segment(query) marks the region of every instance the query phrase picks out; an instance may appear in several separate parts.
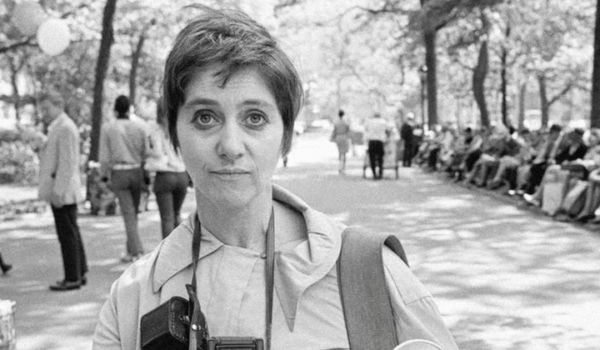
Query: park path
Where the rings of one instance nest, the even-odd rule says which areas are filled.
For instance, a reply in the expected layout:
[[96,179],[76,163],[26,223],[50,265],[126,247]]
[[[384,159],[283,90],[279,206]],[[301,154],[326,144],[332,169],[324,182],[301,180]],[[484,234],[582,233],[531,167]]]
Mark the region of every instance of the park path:
[[[288,167],[276,170],[275,181],[299,195],[316,208],[349,225],[361,227],[366,232],[386,232],[398,235],[404,244],[412,269],[434,296],[461,349],[483,350],[488,349],[566,349],[571,350],[600,349],[600,234],[568,224],[557,222],[486,195],[453,184],[436,175],[426,174],[417,169],[401,169],[398,180],[388,171],[381,182],[362,178],[362,146],[356,149],[357,156],[350,156],[348,174],[342,177],[337,173],[335,148],[324,131],[301,135],[290,155]],[[120,217],[96,217],[81,215],[80,223],[89,258],[90,270],[88,286],[81,290],[57,294],[47,291],[47,284],[61,277],[60,253],[50,213],[26,215],[17,220],[0,223],[0,249],[17,266],[9,278],[0,278],[0,297],[17,300],[17,324],[19,335],[19,350],[38,349],[89,349],[97,313],[109,290],[110,284],[127,267],[117,262],[123,248],[124,234]],[[140,226],[145,246],[148,251],[159,242],[159,215],[155,209],[140,215]],[[191,213],[194,205],[191,191],[184,210]]]

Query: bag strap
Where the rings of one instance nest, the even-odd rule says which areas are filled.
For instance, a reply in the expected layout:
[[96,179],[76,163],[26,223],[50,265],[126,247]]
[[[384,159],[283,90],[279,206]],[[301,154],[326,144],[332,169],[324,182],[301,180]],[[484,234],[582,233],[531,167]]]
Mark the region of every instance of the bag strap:
[[342,234],[342,247],[337,266],[338,272],[338,282],[348,337],[351,349],[393,349],[397,344],[397,339],[389,292],[385,282],[385,273],[383,263],[383,245],[389,246],[408,266],[408,261],[403,248],[398,238],[392,235],[380,234],[368,234],[348,227]]

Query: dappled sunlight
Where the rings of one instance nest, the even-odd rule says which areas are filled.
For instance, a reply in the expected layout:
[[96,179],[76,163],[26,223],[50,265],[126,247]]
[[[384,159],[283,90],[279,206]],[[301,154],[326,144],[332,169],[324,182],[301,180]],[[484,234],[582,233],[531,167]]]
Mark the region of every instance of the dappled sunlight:
[[430,200],[426,203],[422,204],[422,206],[428,206],[432,205],[436,209],[454,209],[469,208],[477,204],[472,201],[474,200],[457,198],[439,197],[428,198]]
[[[571,225],[554,221],[549,217],[534,214],[515,205],[480,195],[463,187],[454,186],[411,169],[412,179],[402,179],[389,181],[373,181],[369,179],[339,177],[335,182],[318,176],[303,184],[292,177],[280,181],[283,186],[298,194],[312,206],[368,233],[379,232],[394,234],[401,239],[413,271],[435,298],[461,349],[525,349],[529,350],[550,349],[570,349],[569,344],[578,344],[571,349],[598,349],[598,317],[585,308],[595,308],[597,314],[600,286],[600,249],[600,237]],[[319,169],[310,169],[306,174],[318,173]]]
[[56,240],[57,237],[53,228],[49,231],[40,233],[32,230],[22,229],[11,230],[11,231],[3,235],[3,237],[16,240],[26,239],[47,240]]
[[[20,324],[25,327],[35,327],[37,322],[44,322],[44,327],[34,334],[30,334],[24,335],[18,334],[18,340],[19,348],[28,349],[41,349],[50,348],[73,349],[89,349],[91,346],[91,336],[97,320],[97,316],[101,303],[81,302],[77,302],[64,305],[49,304],[43,310],[21,311],[17,310],[17,316],[22,315],[17,320],[17,325]],[[30,326],[28,322],[34,322]]]
[[91,266],[98,266],[96,267],[109,266],[114,265],[117,260],[115,259],[98,259],[94,260],[88,260],[88,265]]

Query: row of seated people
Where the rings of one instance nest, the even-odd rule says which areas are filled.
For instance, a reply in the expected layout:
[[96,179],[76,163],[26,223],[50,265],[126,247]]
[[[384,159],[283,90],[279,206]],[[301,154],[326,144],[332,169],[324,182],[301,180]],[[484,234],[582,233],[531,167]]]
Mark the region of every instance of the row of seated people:
[[470,185],[504,191],[507,195],[522,196],[524,201],[531,205],[540,206],[544,211],[560,220],[600,221],[600,129],[564,129],[558,125],[552,125],[549,130],[532,132],[526,129],[516,132],[501,125],[497,125],[485,130],[473,130],[467,127],[459,136],[449,127],[440,128],[437,133],[422,143],[415,157],[415,162],[431,171],[440,170],[447,172],[450,177]]

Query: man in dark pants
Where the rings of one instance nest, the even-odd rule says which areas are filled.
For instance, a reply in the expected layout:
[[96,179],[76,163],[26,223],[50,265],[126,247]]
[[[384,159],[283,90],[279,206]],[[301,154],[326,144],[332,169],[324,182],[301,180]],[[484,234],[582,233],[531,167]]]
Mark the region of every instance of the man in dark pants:
[[368,119],[365,124],[365,136],[368,141],[368,150],[370,165],[373,175],[373,179],[377,180],[383,178],[383,160],[385,152],[384,147],[384,143],[387,137],[386,132],[388,128],[386,121],[382,119],[380,114],[376,113],[373,117]]
[[404,144],[403,159],[403,167],[411,167],[412,163],[414,144],[414,132],[412,124],[414,120],[414,117],[412,113],[409,113],[406,119],[402,125],[400,131],[400,137]]
[[40,170],[39,198],[50,203],[54,217],[56,229],[61,248],[64,270],[64,279],[50,285],[50,290],[57,291],[65,291],[79,288],[87,282],[85,275],[88,271],[83,243],[77,223],[77,203],[83,199],[80,189],[81,185],[79,169],[80,149],[79,133],[77,127],[64,111],[64,101],[61,96],[54,92],[42,95],[39,100],[45,123],[49,124],[48,140],[42,152]]
[[542,147],[540,152],[534,160],[531,166],[529,179],[525,187],[525,193],[529,194],[533,194],[541,183],[545,172],[549,164],[552,160],[555,145],[558,140],[561,133],[562,129],[559,125],[553,124],[550,129],[545,142]]

